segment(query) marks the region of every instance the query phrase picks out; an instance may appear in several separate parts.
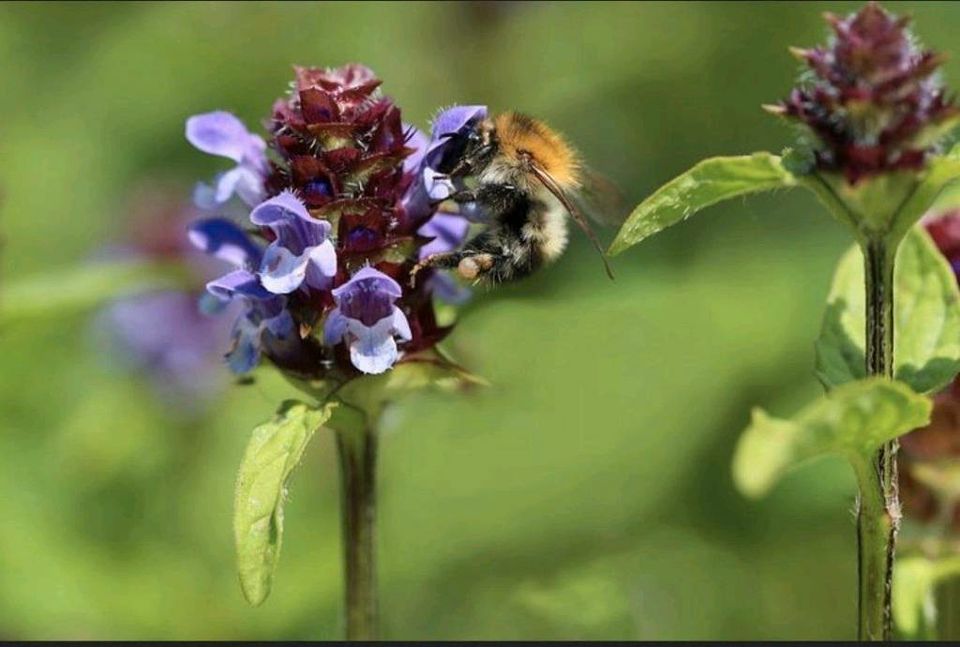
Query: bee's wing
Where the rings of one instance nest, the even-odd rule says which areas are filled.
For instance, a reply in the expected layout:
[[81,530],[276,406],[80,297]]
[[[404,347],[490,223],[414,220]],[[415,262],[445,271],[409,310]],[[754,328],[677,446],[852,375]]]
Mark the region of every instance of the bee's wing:
[[581,169],[581,175],[582,187],[576,197],[584,213],[596,223],[606,227],[615,227],[619,229],[628,214],[625,197],[617,185],[606,177],[590,169]]
[[536,178],[558,199],[574,220],[587,235],[600,255],[608,276],[612,280],[614,276],[598,238],[586,219],[583,212],[550,174],[537,164],[533,163],[531,167]]

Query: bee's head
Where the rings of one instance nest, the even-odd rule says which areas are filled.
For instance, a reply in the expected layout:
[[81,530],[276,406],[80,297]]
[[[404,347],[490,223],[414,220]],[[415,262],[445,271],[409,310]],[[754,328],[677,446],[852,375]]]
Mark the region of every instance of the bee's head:
[[438,167],[439,171],[452,177],[474,175],[483,171],[490,163],[494,157],[498,148],[493,123],[486,119],[478,119],[466,129],[456,133],[452,133],[443,136],[450,140]]

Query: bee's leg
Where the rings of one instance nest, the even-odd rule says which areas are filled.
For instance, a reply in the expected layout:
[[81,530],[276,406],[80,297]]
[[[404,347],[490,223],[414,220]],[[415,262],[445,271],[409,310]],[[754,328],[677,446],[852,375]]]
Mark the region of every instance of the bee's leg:
[[495,256],[489,253],[477,251],[476,249],[466,249],[458,251],[445,253],[434,254],[423,259],[410,271],[410,285],[415,287],[417,274],[425,268],[448,269],[456,268],[458,274],[463,278],[469,280],[477,279],[491,270],[495,263]]

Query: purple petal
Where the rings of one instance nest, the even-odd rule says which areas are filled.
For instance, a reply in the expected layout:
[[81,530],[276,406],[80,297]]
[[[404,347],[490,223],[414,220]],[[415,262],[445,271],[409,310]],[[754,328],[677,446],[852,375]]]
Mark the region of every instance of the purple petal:
[[246,270],[241,269],[230,273],[210,282],[206,286],[208,292],[223,300],[230,300],[237,296],[260,300],[272,298],[274,295],[265,289],[256,275]]
[[469,221],[458,215],[443,213],[438,213],[417,231],[420,236],[434,238],[420,249],[419,256],[422,259],[432,254],[443,253],[450,251],[459,247],[465,238],[469,227]]
[[421,131],[412,125],[404,124],[404,131],[407,135],[406,146],[416,150],[403,160],[403,168],[405,173],[414,172],[419,168],[425,156],[431,140]]
[[304,205],[292,191],[287,190],[255,207],[249,217],[254,224],[270,227],[281,238],[281,242],[296,253],[300,253],[304,247],[318,245],[328,237],[331,229],[329,222],[312,218]]
[[401,341],[410,341],[412,338],[412,333],[407,318],[400,308],[394,307],[392,315],[392,321],[391,325],[392,331]]
[[222,218],[211,218],[195,222],[188,228],[188,238],[195,247],[204,252],[241,268],[254,266],[259,263],[261,252],[245,232],[232,221]]
[[348,330],[349,320],[341,312],[339,308],[334,308],[329,314],[324,325],[324,344],[331,346],[335,345],[341,341]]
[[435,118],[432,125],[431,142],[426,152],[429,155],[445,145],[448,140],[441,137],[453,133],[458,133],[477,120],[486,118],[488,112],[486,106],[472,105],[470,106],[454,106],[439,113]]
[[221,204],[226,202],[236,193],[245,203],[251,206],[258,204],[264,198],[263,178],[259,172],[245,165],[241,165],[221,174],[217,178],[213,199],[216,204]]
[[213,112],[195,115],[186,120],[186,138],[195,147],[205,153],[222,156],[232,159],[239,164],[247,154],[250,147],[251,136],[244,124],[233,114],[223,111]]
[[324,289],[328,287],[332,279],[337,274],[337,258],[333,244],[328,240],[308,250],[309,262],[307,268],[306,282],[313,288]]
[[383,273],[370,266],[365,266],[352,276],[348,282],[333,290],[332,293],[335,299],[338,299],[350,291],[356,283],[371,281],[375,282],[373,287],[378,291],[383,293],[395,299],[402,296],[402,288],[395,280]]

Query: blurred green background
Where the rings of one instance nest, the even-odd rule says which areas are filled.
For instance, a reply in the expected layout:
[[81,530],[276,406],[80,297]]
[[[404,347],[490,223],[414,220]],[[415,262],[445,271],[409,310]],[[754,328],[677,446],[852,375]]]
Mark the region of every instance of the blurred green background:
[[[785,415],[816,393],[812,347],[834,262],[848,238],[807,194],[762,196],[716,208],[614,259],[619,280],[609,283],[582,236],[558,264],[526,282],[475,297],[446,346],[494,387],[466,396],[423,394],[392,409],[381,447],[381,573],[384,637],[396,639],[693,639],[853,639],[856,600],[852,477],[841,461],[826,461],[792,476],[764,502],[746,502],[733,490],[728,468],[734,444],[755,403]],[[784,147],[793,135],[758,107],[787,93],[798,67],[785,48],[822,41],[821,10],[855,10],[854,3],[365,3],[0,4],[0,225],[4,282],[53,271],[67,277],[124,229],[133,188],[156,182],[190,188],[225,165],[189,149],[182,126],[187,115],[223,107],[256,124],[288,85],[291,63],[327,66],[357,60],[375,68],[409,121],[424,127],[436,109],[454,103],[480,103],[538,114],[570,136],[593,167],[619,183],[631,204],[702,157]],[[184,417],[158,397],[147,382],[111,368],[90,340],[89,313],[30,319],[0,332],[0,639],[300,639],[341,637],[338,490],[332,438],[318,435],[293,481],[283,552],[272,597],[258,610],[246,606],[235,578],[231,527],[232,481],[250,431],[290,392],[267,370],[250,386],[230,385],[203,416]],[[955,54],[960,4],[888,3],[888,9],[912,13],[925,44]],[[944,69],[951,86],[960,86],[960,63]]]

